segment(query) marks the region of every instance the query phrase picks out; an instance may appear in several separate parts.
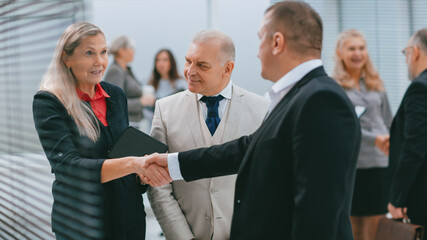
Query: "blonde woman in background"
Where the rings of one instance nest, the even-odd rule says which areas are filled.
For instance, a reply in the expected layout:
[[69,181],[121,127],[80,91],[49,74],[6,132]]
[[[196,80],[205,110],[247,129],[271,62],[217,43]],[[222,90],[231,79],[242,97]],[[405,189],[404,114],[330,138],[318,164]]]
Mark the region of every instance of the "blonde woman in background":
[[112,42],[109,53],[114,56],[114,61],[109,68],[108,72],[106,74],[104,81],[118,86],[124,90],[128,100],[128,108],[130,125],[139,128],[139,124],[143,117],[143,107],[150,107],[154,106],[155,96],[143,96],[141,84],[138,82],[129,65],[133,61],[135,52],[133,43],[127,36],[120,36]]
[[139,240],[145,238],[145,215],[142,195],[148,187],[140,184],[135,173],[141,173],[145,171],[140,167],[144,160],[140,158],[130,157],[107,159],[108,152],[128,125],[127,99],[122,90],[117,86],[101,81],[108,62],[105,34],[95,25],[85,22],[80,22],[71,25],[64,31],[57,44],[52,61],[41,82],[40,90],[35,94],[33,104],[33,113],[36,130],[55,177],[52,187],[53,200],[52,221],[52,229],[58,239],[118,239]]
[[336,47],[335,64],[333,73],[333,77],[345,90],[352,102],[359,118],[362,130],[362,135],[361,146],[358,159],[355,186],[353,197],[351,213],[351,219],[355,240],[374,240],[379,217],[387,213],[389,172],[388,167],[389,137],[389,133],[392,117],[390,108],[385,91],[383,83],[373,65],[371,61],[367,50],[366,41],[362,33],[356,30],[348,30],[343,32],[339,35]]

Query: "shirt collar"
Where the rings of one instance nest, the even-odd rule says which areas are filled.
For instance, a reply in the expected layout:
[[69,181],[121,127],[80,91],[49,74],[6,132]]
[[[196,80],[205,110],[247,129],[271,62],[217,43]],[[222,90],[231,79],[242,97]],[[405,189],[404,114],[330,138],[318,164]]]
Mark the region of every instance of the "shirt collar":
[[96,84],[95,87],[95,96],[91,99],[88,94],[87,94],[83,92],[78,88],[76,86],[76,90],[79,98],[84,101],[95,100],[102,98],[108,98],[110,97],[101,86],[100,84]]
[[273,85],[271,89],[276,94],[286,88],[297,82],[302,79],[305,75],[314,69],[318,67],[323,65],[321,60],[319,59],[313,59],[315,60],[310,60],[303,63],[297,66],[290,71],[286,74]]
[[[218,94],[214,95],[215,96],[221,95],[225,98],[227,99],[231,99],[232,93],[232,81],[230,80],[227,86]],[[198,100],[199,100],[205,95],[202,95],[198,93],[197,94]]]

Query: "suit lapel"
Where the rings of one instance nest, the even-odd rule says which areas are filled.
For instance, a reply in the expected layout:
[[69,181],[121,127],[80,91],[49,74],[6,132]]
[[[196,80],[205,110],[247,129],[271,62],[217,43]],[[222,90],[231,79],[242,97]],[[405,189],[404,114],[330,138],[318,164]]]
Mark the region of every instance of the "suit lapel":
[[225,127],[224,131],[223,140],[222,142],[231,141],[229,140],[235,139],[236,131],[237,131],[242,114],[239,113],[242,112],[242,108],[243,98],[244,94],[243,93],[237,86],[233,85],[232,90],[232,96],[230,102],[230,104],[228,110],[227,119],[224,119],[226,125],[223,127]]
[[322,75],[327,75],[322,66],[311,71],[307,74],[291,88],[291,89],[281,100],[272,111],[268,117],[264,121],[258,130],[253,134],[253,138],[247,150],[244,158],[240,166],[239,173],[243,170],[255,147],[258,140],[264,134],[262,134],[265,129],[275,124],[274,119],[278,118],[282,119],[282,118],[286,117],[278,115],[284,111],[282,110],[289,107],[288,105],[289,101],[295,97],[300,89],[302,87],[308,83],[311,80]]
[[187,90],[185,97],[185,105],[182,109],[187,109],[187,113],[186,115],[188,126],[192,135],[195,145],[198,148],[204,147],[204,145],[203,134],[201,130],[201,126],[199,114],[199,107],[197,97],[197,95],[188,91]]

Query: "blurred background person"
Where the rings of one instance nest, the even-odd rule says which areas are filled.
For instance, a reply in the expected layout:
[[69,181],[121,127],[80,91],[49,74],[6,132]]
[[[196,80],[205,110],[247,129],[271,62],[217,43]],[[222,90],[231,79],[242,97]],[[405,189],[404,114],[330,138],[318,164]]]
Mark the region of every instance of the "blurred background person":
[[387,213],[389,169],[388,167],[389,133],[392,117],[392,115],[383,83],[373,65],[368,54],[366,41],[363,35],[360,31],[351,29],[340,33],[336,46],[335,64],[333,72],[333,77],[344,89],[355,107],[355,110],[360,120],[362,131],[362,135],[361,146],[358,159],[355,185],[352,203],[351,216],[352,227],[355,240],[369,240],[374,239],[379,218]]
[[145,214],[142,195],[148,187],[139,183],[136,176],[139,160],[132,157],[107,159],[107,154],[128,124],[127,100],[121,89],[114,85],[100,81],[108,64],[107,48],[104,33],[95,25],[85,22],[80,22],[71,25],[65,30],[57,44],[51,64],[44,76],[39,91],[34,95],[33,106],[34,122],[41,143],[51,166],[51,170],[55,175],[52,190],[54,200],[52,214],[52,229],[58,239],[119,239],[140,240],[145,238]]
[[390,198],[390,202],[388,208],[393,218],[410,218],[411,222],[415,224],[421,224],[424,228],[424,239],[427,239],[427,144],[427,27],[416,31],[409,40],[406,47],[401,51],[405,56],[408,72],[408,76],[411,83],[406,91],[393,122],[391,130],[390,161],[392,176]]
[[173,94],[187,89],[187,81],[178,74],[176,61],[172,53],[169,49],[161,49],[156,53],[154,61],[154,67],[148,84],[153,86],[155,91],[155,95],[157,99],[159,99]]
[[121,36],[113,40],[109,53],[113,55],[114,61],[110,66],[103,81],[114,84],[123,89],[127,97],[130,125],[139,128],[143,115],[143,107],[153,107],[155,99],[154,96],[148,94],[144,95],[142,89],[141,84],[138,82],[129,65],[133,61],[135,52],[133,43],[127,36]]

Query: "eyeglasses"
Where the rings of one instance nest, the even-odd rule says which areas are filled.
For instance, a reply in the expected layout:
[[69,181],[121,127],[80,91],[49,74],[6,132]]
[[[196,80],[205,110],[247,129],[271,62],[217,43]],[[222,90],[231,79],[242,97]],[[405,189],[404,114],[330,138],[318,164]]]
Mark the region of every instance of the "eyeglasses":
[[407,47],[403,49],[402,48],[402,52],[401,50],[402,54],[406,56],[406,54],[410,51],[408,50],[412,49],[412,46],[409,46]]

